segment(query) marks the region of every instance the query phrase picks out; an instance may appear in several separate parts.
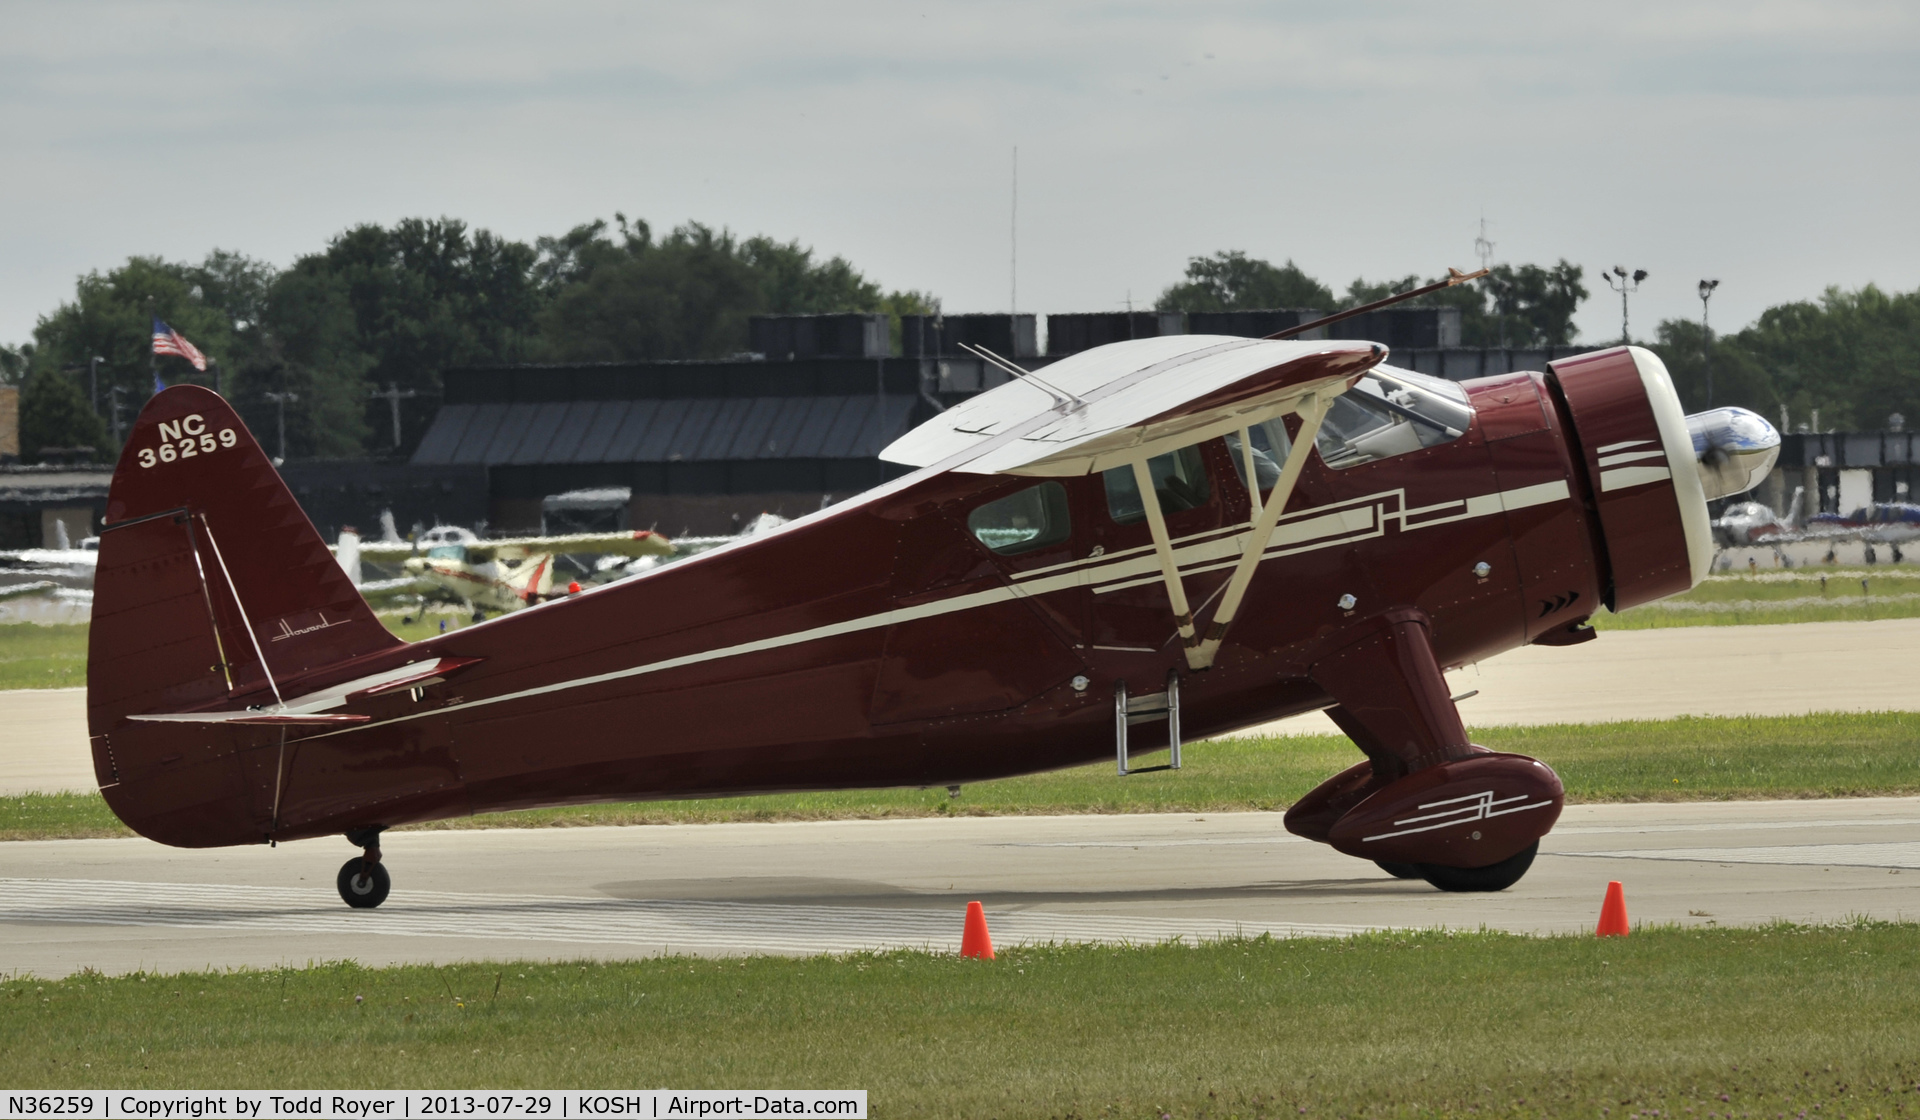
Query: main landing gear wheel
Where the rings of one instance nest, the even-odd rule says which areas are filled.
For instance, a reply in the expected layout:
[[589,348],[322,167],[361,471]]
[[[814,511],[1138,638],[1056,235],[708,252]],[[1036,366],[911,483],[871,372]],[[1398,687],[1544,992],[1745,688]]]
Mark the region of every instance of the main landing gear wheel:
[[381,863],[367,861],[364,857],[356,857],[344,863],[337,877],[337,888],[344,901],[352,908],[375,908],[387,899],[391,887],[390,875]]
[[1420,879],[1424,877],[1420,865],[1393,861],[1375,860],[1376,865],[1382,870],[1394,877],[1400,879]]
[[1439,890],[1453,892],[1486,892],[1503,890],[1520,880],[1528,870],[1538,852],[1539,844],[1538,840],[1510,858],[1498,863],[1478,868],[1458,868],[1429,864],[1417,865],[1419,875]]
[[349,831],[344,835],[349,842],[363,849],[363,855],[347,861],[337,875],[336,884],[342,899],[352,908],[375,908],[387,899],[392,880],[381,862],[380,835],[386,826],[372,826]]

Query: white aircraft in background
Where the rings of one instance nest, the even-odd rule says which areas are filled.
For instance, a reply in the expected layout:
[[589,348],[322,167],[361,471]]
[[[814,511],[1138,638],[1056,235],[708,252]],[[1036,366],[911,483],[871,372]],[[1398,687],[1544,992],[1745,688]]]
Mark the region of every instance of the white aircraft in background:
[[[601,560],[582,572],[591,583],[605,582],[639,571],[675,554],[675,545],[662,535],[647,530],[484,539],[466,528],[436,525],[411,542],[402,540],[364,541],[351,529],[342,532],[335,550],[342,567],[366,595],[380,595],[437,590],[468,603],[479,618],[487,611],[506,612],[552,597],[556,563],[560,556],[599,555]],[[398,564],[405,574],[399,579],[369,581],[362,579],[361,563]]]
[[93,580],[98,558],[98,537],[84,538],[76,548],[69,543],[64,523],[56,523],[56,547],[0,551],[0,623],[33,622],[45,624],[85,623],[90,618]]
[[1879,561],[1876,546],[1889,546],[1893,563],[1902,563],[1906,558],[1902,546],[1920,538],[1920,504],[1905,502],[1873,502],[1848,514],[1818,513],[1803,518],[1804,488],[1796,488],[1786,516],[1779,516],[1763,503],[1750,501],[1729,505],[1720,517],[1711,523],[1717,545],[1723,548],[1762,547],[1790,544],[1826,543],[1825,562],[1835,562],[1835,545],[1852,542],[1862,543],[1864,561],[1870,565]]
[[1716,543],[1723,547],[1744,547],[1804,539],[1804,534],[1797,529],[1805,489],[1797,487],[1785,517],[1776,514],[1767,504],[1756,501],[1748,501],[1731,504],[1711,524]]

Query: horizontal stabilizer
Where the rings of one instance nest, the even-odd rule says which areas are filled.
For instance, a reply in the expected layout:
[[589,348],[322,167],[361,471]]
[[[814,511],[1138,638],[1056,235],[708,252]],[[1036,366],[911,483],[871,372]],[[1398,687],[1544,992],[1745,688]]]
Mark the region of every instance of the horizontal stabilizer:
[[133,715],[126,718],[134,722],[206,724],[223,724],[241,726],[329,726],[348,725],[369,722],[370,716],[355,714],[299,713],[242,710],[235,711]]

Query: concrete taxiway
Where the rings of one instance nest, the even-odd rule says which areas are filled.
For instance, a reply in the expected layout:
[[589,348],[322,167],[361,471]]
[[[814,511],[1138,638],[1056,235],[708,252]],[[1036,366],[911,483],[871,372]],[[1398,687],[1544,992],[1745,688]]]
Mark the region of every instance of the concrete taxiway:
[[[1876,621],[1606,632],[1594,641],[1570,648],[1526,647],[1451,674],[1457,692],[1479,691],[1460,706],[1469,726],[1671,718],[1682,715],[1788,715],[1819,711],[1863,711],[1913,708],[1920,699],[1910,666],[1920,647],[1920,618]],[[86,729],[84,689],[0,691],[0,795],[95,789]],[[1339,733],[1323,715],[1316,713],[1255,727],[1242,734]]]
[[337,839],[249,849],[180,852],[137,839],[23,842],[0,845],[0,972],[58,976],[89,966],[111,972],[292,964],[349,958],[368,964],[503,959],[627,958],[656,954],[810,953],[899,946],[956,949],[966,900],[983,900],[996,941],[1145,940],[1230,934],[1336,935],[1364,929],[1448,926],[1542,933],[1590,931],[1608,880],[1622,880],[1633,920],[1702,925],[1920,917],[1920,798],[1819,801],[1578,806],[1568,809],[1526,879],[1500,894],[1445,894],[1284,833],[1278,813],[1032,817],[405,833],[390,835],[385,851],[396,882],[391,900],[377,911],[351,911],[337,899],[333,875],[352,849]]

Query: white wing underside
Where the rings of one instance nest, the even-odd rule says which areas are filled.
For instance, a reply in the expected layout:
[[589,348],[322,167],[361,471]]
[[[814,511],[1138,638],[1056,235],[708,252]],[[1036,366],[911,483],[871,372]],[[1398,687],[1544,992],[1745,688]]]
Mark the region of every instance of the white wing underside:
[[[1149,458],[1297,410],[1309,395],[1330,396],[1344,391],[1356,376],[1386,358],[1386,349],[1373,343],[1277,341],[1187,334],[1097,346],[1040,369],[1037,378],[1012,381],[951,408],[891,444],[880,455],[885,461],[971,473],[1001,473],[1034,476],[1078,476]],[[1074,398],[1063,402],[1048,386]]]

